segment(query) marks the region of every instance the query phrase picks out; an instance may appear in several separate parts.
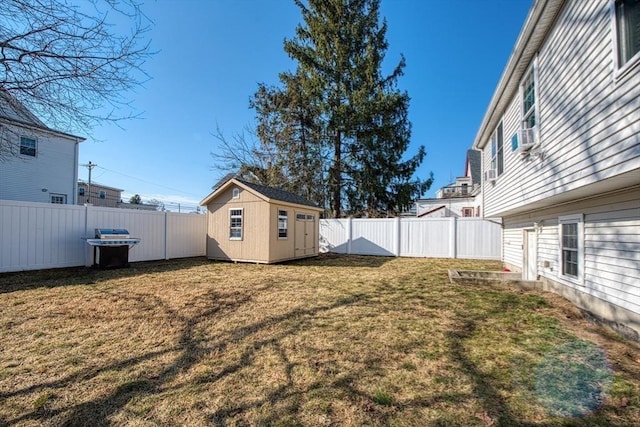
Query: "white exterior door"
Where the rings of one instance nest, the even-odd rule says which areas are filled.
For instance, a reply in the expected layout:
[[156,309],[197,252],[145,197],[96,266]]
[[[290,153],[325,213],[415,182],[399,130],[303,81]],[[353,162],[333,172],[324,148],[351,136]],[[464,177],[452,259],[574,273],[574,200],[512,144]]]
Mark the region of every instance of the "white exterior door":
[[537,236],[535,230],[525,230],[525,242],[523,266],[523,279],[528,280],[537,280]]

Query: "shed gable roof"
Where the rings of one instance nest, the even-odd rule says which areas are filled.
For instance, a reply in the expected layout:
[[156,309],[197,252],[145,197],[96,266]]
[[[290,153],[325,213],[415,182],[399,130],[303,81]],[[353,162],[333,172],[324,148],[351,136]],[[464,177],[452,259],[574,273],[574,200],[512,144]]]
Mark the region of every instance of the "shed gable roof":
[[272,200],[276,200],[296,204],[314,207],[318,207],[315,203],[293,193],[278,188],[266,186],[242,180],[236,178],[237,181],[247,186],[266,197]]
[[213,188],[213,192],[209,194],[206,198],[201,201],[200,205],[205,205],[216,197],[233,182],[234,182],[260,196],[267,201],[278,201],[293,204],[301,205],[310,207],[320,209],[315,203],[293,193],[277,188],[254,183],[237,178],[232,174],[228,174],[219,181]]

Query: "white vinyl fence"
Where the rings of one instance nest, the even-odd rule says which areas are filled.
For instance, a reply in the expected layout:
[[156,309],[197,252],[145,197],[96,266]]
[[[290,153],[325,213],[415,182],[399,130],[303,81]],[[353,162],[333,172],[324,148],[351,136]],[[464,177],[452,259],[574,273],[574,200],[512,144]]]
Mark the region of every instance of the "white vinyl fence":
[[426,219],[410,218],[370,219],[326,219],[320,221],[320,251],[349,254],[418,257],[484,259],[501,260],[502,243],[502,228],[500,220],[476,218],[430,218]]
[[129,250],[129,260],[133,262],[185,257],[202,256],[206,254],[207,221],[205,215],[147,211],[89,206],[62,205],[0,200],[0,272],[28,270],[89,265],[93,264],[93,249],[81,238],[86,237],[94,238],[96,228],[123,228],[128,230],[131,236],[141,238],[141,242]]

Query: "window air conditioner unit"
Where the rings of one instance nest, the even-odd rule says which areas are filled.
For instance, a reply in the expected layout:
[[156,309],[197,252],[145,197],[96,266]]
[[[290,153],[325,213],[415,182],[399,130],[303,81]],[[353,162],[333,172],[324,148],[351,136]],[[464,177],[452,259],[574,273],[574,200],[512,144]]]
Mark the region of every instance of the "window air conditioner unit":
[[518,137],[519,141],[518,150],[519,152],[523,153],[529,150],[534,147],[537,143],[537,134],[535,128],[523,128],[518,130]]
[[497,170],[495,169],[490,169],[485,171],[484,176],[485,181],[490,182],[494,182],[497,178]]

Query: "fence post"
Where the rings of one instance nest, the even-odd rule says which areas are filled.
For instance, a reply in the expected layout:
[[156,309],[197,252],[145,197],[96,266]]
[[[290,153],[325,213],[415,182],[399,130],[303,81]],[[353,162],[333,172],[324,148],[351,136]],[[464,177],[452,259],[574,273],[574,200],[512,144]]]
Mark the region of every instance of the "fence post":
[[168,254],[168,213],[166,210],[164,213],[164,259],[167,260],[169,259]]
[[[83,237],[91,237],[87,235],[88,229],[88,207],[86,204],[84,207],[84,233]],[[85,267],[89,267],[90,266],[89,261],[88,259],[91,246],[85,243],[84,246],[84,263]]]
[[346,232],[347,236],[347,254],[351,254],[352,246],[352,217],[348,217],[347,220]]
[[457,224],[456,217],[454,216],[450,218],[450,258],[456,259],[457,255],[457,235],[456,237],[457,229]]
[[398,258],[401,254],[401,219],[398,215],[398,217],[396,217],[396,249],[395,254]]

